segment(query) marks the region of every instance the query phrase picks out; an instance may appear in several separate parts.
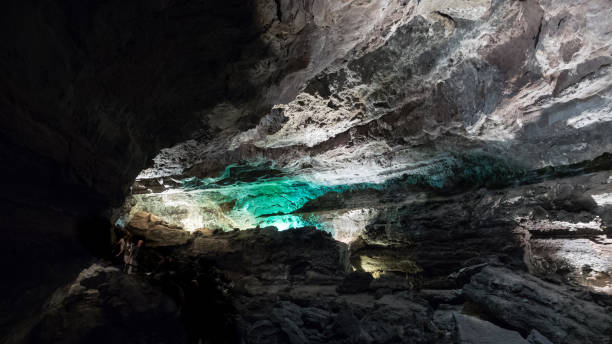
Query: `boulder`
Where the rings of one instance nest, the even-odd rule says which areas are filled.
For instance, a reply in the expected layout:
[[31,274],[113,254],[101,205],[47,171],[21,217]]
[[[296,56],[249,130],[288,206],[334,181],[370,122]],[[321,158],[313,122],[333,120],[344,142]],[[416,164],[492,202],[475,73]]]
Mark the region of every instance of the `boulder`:
[[527,338],[527,341],[531,344],[553,344],[550,340],[541,334],[541,333],[534,329],[531,332]]
[[612,315],[609,310],[589,300],[585,299],[583,295],[572,290],[565,286],[549,283],[529,274],[496,267],[485,267],[482,271],[472,277],[471,282],[463,287],[464,296],[469,300],[478,304],[497,320],[515,328],[526,334],[535,329],[555,343],[562,344],[585,343],[596,343],[607,344],[612,343]]
[[530,344],[517,332],[504,329],[486,321],[473,317],[457,313],[455,313],[454,318],[456,322],[457,332],[460,344]]
[[130,221],[127,225],[127,228],[132,234],[144,237],[146,240],[146,246],[151,247],[176,246],[186,244],[190,238],[190,233],[184,230],[180,226],[167,223],[155,215],[153,214],[139,211],[135,213]]
[[34,327],[25,343],[144,343],[148,342],[163,343],[177,343],[186,341],[186,334],[178,316],[179,309],[174,300],[155,288],[140,276],[125,274],[118,269],[100,262],[92,265],[80,273],[76,280],[65,288],[58,290],[40,317],[39,321]]
[[434,307],[436,307],[441,304],[459,304],[463,302],[462,291],[454,289],[452,290],[444,290],[426,289],[419,291],[425,299]]

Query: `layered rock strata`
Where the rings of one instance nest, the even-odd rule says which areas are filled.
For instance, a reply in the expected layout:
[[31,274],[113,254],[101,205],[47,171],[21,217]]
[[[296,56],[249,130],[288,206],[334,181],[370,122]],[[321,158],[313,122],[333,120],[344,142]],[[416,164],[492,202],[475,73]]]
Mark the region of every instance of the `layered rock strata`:
[[[204,339],[216,343],[236,342],[253,343],[478,343],[610,343],[611,319],[609,312],[612,302],[609,296],[562,284],[552,284],[530,274],[510,269],[498,259],[493,263],[463,268],[448,276],[446,285],[454,285],[454,289],[419,289],[405,276],[386,274],[377,277],[361,272],[351,272],[348,246],[315,229],[303,228],[279,232],[271,228],[228,232],[196,231],[187,243],[179,246],[148,248],[142,261],[145,275],[125,275],[101,262],[82,272],[76,281],[58,292],[31,334],[33,340],[42,336],[57,336],[61,330],[65,338],[77,341],[88,338],[125,340],[148,329],[140,338],[154,337],[158,343],[174,343],[183,336],[192,340]],[[123,319],[146,317],[146,325],[140,320],[126,328],[117,324]],[[70,327],[76,316],[83,326]],[[146,327],[157,321],[163,321],[153,328]]]

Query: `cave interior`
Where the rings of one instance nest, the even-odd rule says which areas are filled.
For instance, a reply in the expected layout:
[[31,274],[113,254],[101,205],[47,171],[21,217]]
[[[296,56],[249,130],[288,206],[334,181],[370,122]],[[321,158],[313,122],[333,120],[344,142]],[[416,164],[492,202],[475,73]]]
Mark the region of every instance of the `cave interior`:
[[8,0],[0,16],[0,144],[1,182],[0,260],[5,279],[0,288],[0,343],[253,343],[612,344],[612,2],[605,0],[204,0]]

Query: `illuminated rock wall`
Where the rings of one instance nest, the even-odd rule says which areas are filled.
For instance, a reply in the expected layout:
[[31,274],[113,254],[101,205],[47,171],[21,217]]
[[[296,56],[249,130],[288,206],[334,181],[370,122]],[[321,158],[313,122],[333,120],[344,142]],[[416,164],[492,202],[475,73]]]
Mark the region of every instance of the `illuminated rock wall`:
[[[157,192],[141,192],[133,196],[133,204],[123,215],[121,221],[127,224],[131,214],[140,211],[153,213],[190,231],[200,228],[229,230],[273,226],[280,230],[312,226],[332,233],[337,239],[347,242],[356,239],[380,210],[395,207],[419,197],[427,198],[433,195],[452,195],[485,187],[494,189],[533,183],[605,169],[612,161],[608,155],[581,164],[553,167],[530,171],[516,163],[512,163],[481,153],[443,155],[425,165],[406,172],[400,177],[393,177],[381,183],[320,184],[314,181],[312,176],[300,174],[299,170],[278,170],[270,163],[261,161],[227,166],[220,176],[213,178],[186,178],[179,184],[162,184]],[[343,178],[350,182],[352,176],[348,175]]]

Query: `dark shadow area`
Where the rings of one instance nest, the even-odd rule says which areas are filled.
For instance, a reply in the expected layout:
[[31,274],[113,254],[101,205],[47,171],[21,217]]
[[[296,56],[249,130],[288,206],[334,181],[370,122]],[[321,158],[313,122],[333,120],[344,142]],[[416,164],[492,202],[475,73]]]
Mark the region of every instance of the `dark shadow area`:
[[107,218],[100,217],[91,217],[80,220],[77,224],[76,228],[78,241],[92,256],[100,258],[110,258],[109,256],[112,250],[111,234],[113,229],[112,225]]
[[[198,1],[33,1],[8,1],[0,16],[0,40],[4,49],[0,56],[0,154],[0,185],[3,190],[0,201],[3,212],[0,262],[11,283],[2,283],[0,301],[0,342],[7,336],[15,338],[21,328],[14,324],[34,322],[39,308],[57,288],[73,279],[93,258],[106,256],[110,250],[109,208],[119,206],[136,176],[159,150],[187,138],[198,129],[213,132],[204,115],[217,104],[230,101],[236,105],[253,101],[253,112],[266,107],[258,97],[267,89],[251,83],[248,75],[254,65],[272,54],[260,40],[254,1],[234,0],[220,2]],[[272,84],[283,70],[278,70],[276,74],[259,81],[266,85]]]
[[239,334],[236,325],[237,312],[233,304],[227,285],[228,281],[216,268],[213,262],[203,259],[171,255],[164,255],[153,265],[156,265],[150,279],[153,285],[157,285],[179,305],[180,313],[180,318],[186,329],[188,343],[197,343],[201,340],[210,343],[239,343]]

